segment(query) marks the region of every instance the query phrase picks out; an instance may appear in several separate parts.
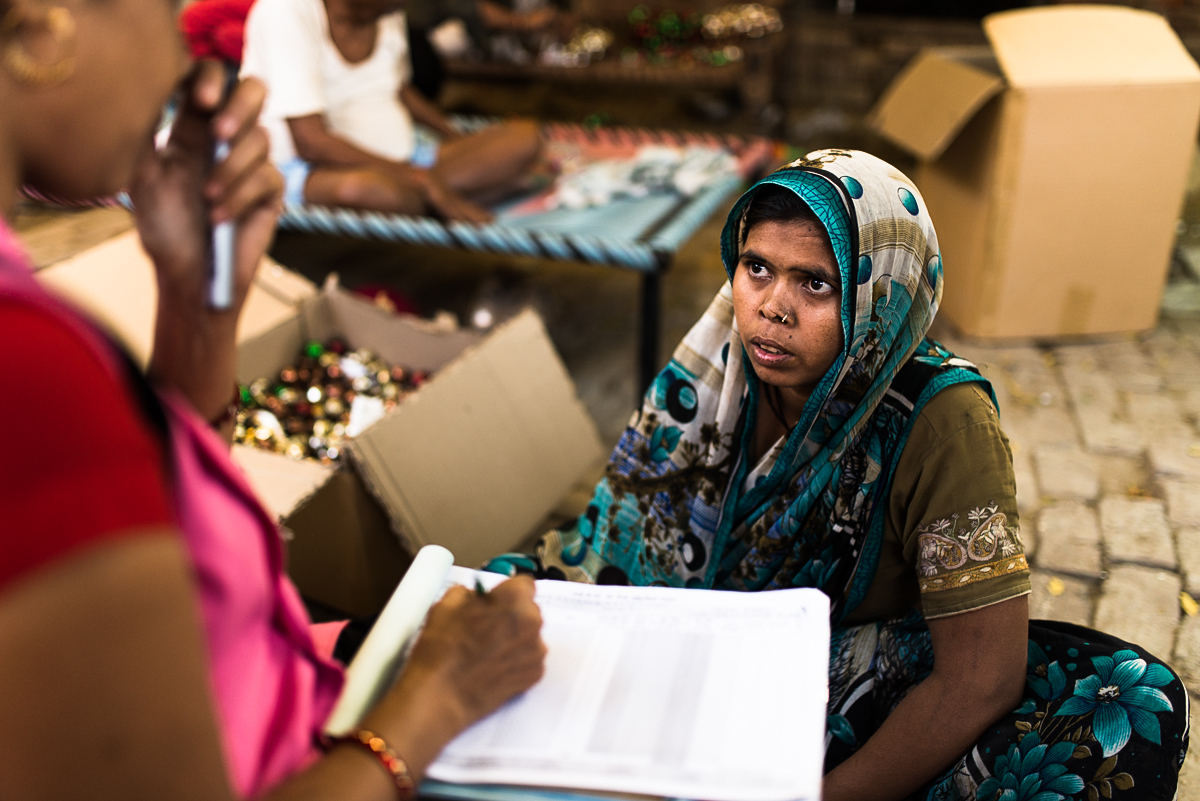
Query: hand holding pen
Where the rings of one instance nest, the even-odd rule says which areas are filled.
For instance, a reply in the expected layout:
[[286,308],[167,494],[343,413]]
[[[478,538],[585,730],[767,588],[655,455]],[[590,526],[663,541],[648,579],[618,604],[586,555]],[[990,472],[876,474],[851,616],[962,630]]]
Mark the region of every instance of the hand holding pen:
[[[266,94],[262,83],[254,80],[240,81],[226,97],[229,79],[219,62],[202,62],[194,65],[179,87],[176,115],[166,142],[157,149],[147,136],[146,148],[139,158],[130,190],[141,240],[156,268],[159,296],[154,352],[149,366],[156,379],[181,391],[205,418],[214,418],[227,408],[236,365],[236,320],[256,268],[272,238],[281,203],[282,179],[270,161],[266,132],[256,124]],[[213,230],[232,222],[219,249],[231,254],[226,308],[213,308]],[[227,143],[227,157],[214,164],[215,142]]]
[[424,629],[412,651],[404,672],[420,673],[433,671],[455,699],[463,717],[459,722],[465,726],[488,714],[517,692],[524,690],[540,678],[544,665],[545,647],[540,638],[541,614],[534,600],[535,584],[529,576],[519,576],[501,582],[489,591],[478,578],[473,588],[453,586],[430,611]]

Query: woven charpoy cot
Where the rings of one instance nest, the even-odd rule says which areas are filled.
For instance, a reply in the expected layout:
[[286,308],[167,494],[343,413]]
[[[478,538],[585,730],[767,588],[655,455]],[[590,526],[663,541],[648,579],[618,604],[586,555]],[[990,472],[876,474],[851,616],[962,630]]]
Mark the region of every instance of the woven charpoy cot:
[[[733,156],[727,169],[709,179],[701,188],[686,197],[675,191],[652,192],[642,197],[619,197],[600,205],[583,208],[551,208],[543,201],[555,192],[555,187],[493,208],[495,220],[489,224],[447,223],[428,217],[397,215],[309,205],[288,205],[279,221],[281,230],[396,241],[428,246],[599,264],[639,271],[642,276],[639,357],[639,391],[649,384],[658,368],[660,300],[660,280],[680,248],[711,215],[750,178],[764,170],[777,156],[775,144],[767,139],[617,127],[588,128],[580,125],[550,123],[543,126],[543,138],[552,155],[578,159],[582,163],[633,157],[645,145],[722,150]],[[487,123],[479,118],[457,118],[460,129],[471,129]]]

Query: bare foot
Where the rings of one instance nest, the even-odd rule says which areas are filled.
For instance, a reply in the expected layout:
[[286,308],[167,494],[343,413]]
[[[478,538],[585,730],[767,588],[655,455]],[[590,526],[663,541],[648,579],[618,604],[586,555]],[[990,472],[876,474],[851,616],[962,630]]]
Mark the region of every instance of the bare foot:
[[448,220],[460,221],[477,224],[490,222],[495,218],[489,211],[467,200],[443,185],[435,179],[430,179],[426,185],[426,195],[428,203],[434,213]]

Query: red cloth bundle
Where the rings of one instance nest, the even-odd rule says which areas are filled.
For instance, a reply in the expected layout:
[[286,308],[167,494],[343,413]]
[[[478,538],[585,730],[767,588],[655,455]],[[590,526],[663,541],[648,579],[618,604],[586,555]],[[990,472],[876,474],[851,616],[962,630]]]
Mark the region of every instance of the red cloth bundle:
[[180,15],[179,24],[192,56],[197,59],[214,58],[233,63],[240,63],[242,59],[245,21],[255,0],[195,0]]

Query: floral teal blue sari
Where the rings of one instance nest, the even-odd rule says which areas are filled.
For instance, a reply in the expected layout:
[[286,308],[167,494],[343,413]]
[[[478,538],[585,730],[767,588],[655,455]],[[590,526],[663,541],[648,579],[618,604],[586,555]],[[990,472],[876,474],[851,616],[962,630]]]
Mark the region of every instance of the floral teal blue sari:
[[[818,587],[832,599],[825,770],[829,771],[853,755],[934,666],[930,632],[920,611],[855,627],[843,622],[865,597],[876,573],[892,477],[912,424],[930,398],[947,387],[970,381],[991,389],[973,366],[925,337],[941,298],[943,275],[936,235],[917,188],[893,167],[865,153],[821,150],[765,178],[735,204],[722,235],[722,258],[732,279],[745,213],[758,187],[768,183],[790,189],[814,211],[827,231],[841,273],[844,349],[819,383],[770,468],[748,483],[750,442],[760,401],[759,383],[740,344],[728,283],[658,376],[618,444],[584,516],[543,536],[535,556],[506,555],[487,566],[499,572],[530,571],[542,577],[590,582],[760,591],[792,587]],[[1172,799],[1188,741],[1188,698],[1180,681],[1162,662],[1135,646],[1096,632],[1056,622],[1030,623],[1026,693],[1021,705],[991,727],[959,761],[919,790],[912,798],[1048,801],[1070,798]],[[1002,567],[1016,572],[1027,568],[1019,552]]]

